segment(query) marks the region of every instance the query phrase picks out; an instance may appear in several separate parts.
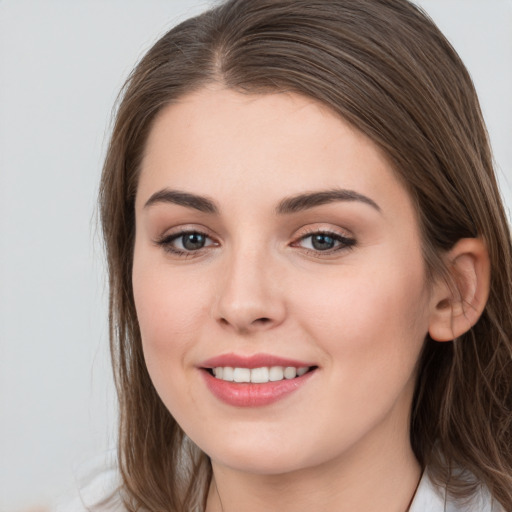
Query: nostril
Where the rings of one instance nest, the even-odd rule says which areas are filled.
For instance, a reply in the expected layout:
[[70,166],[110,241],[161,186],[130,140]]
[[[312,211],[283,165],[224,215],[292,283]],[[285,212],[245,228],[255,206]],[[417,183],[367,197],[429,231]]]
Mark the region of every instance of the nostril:
[[268,318],[264,317],[260,318],[259,318],[253,321],[253,324],[256,324],[265,325],[271,322],[272,321]]
[[279,325],[279,320],[270,315],[268,316],[261,316],[258,314],[263,312],[245,311],[232,310],[229,314],[225,314],[217,316],[216,320],[221,327],[224,328],[234,329],[239,332],[247,334],[253,331],[264,330],[268,329],[275,325]]

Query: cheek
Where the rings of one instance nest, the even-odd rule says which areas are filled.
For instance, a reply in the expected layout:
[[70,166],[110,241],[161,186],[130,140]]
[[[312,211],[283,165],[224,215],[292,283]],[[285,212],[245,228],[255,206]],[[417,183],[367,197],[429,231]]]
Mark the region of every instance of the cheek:
[[166,266],[135,257],[132,277],[134,298],[141,335],[144,358],[150,377],[157,392],[169,411],[173,414],[178,422],[184,421],[180,414],[189,411],[186,418],[197,416],[197,412],[191,413],[190,409],[196,407],[191,398],[194,394],[189,392],[188,372],[191,371],[190,356],[199,324],[204,323],[203,315],[207,309],[200,305],[205,302],[198,293],[198,287],[191,286],[189,282],[181,282],[179,275],[173,276]]
[[351,276],[340,280],[336,292],[331,292],[328,298],[311,283],[311,293],[303,297],[301,321],[303,330],[307,330],[310,338],[315,340],[326,356],[325,369],[329,384],[324,388],[332,390],[320,399],[323,410],[331,410],[331,421],[321,425],[321,419],[309,419],[311,428],[324,432],[325,438],[345,440],[349,444],[379,423],[392,411],[400,411],[400,420],[406,425],[414,388],[416,366],[428,328],[428,299],[422,273],[405,271],[398,268],[385,274],[366,272],[364,279],[353,271]]
[[301,318],[305,329],[326,348],[332,359],[332,364],[342,364],[351,360],[363,372],[367,369],[371,373],[376,366],[399,365],[407,362],[407,367],[414,366],[428,329],[428,300],[421,260],[417,265],[388,267],[384,272],[379,266],[372,271],[365,265],[363,273],[352,267],[339,280],[331,279],[332,283],[339,283],[338,287],[330,285],[328,300],[325,296],[325,290],[311,282],[308,295],[303,295]]
[[[177,368],[182,364],[190,346],[193,342],[193,337],[207,309],[204,305],[201,288],[193,285],[190,281],[184,282],[179,273],[171,273],[164,263],[152,262],[136,253],[134,263],[132,279],[135,304],[146,363],[151,376],[155,381],[164,368],[171,366]],[[166,365],[162,364],[164,358]]]

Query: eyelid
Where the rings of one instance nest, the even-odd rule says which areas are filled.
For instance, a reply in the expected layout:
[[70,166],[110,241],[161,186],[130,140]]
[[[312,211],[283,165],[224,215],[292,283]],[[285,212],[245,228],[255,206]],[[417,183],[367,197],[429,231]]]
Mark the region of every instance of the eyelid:
[[[336,253],[346,251],[352,249],[357,243],[356,239],[346,230],[336,227],[322,225],[310,225],[300,228],[294,236],[290,246],[301,250],[316,257],[327,257]],[[191,225],[182,225],[168,230],[162,235],[158,237],[154,240],[155,245],[163,248],[166,252],[178,257],[197,257],[202,255],[212,247],[217,247],[220,245],[216,236],[203,226]],[[211,241],[204,246],[196,249],[181,249],[174,246],[172,242],[188,234],[200,234]],[[305,247],[301,247],[301,242],[315,235],[323,235],[328,236],[334,239],[336,243],[335,247],[326,250]]]
[[[154,241],[155,245],[163,248],[167,252],[172,255],[180,257],[191,257],[200,256],[206,250],[213,246],[217,246],[220,244],[216,241],[216,237],[211,234],[208,229],[201,226],[186,225],[184,226],[179,226],[170,230],[168,230],[162,235],[157,237]],[[213,242],[195,250],[189,250],[176,248],[172,244],[174,241],[188,234],[198,234],[203,236]]]
[[[317,257],[327,257],[336,253],[353,249],[357,242],[353,235],[339,228],[335,228],[318,225],[316,226],[307,226],[298,234],[294,237],[294,241],[290,245],[293,247],[299,247],[305,252],[313,255]],[[315,235],[325,235],[331,237],[339,242],[337,246],[333,248],[325,250],[312,249],[299,246],[299,243],[308,238]]]
[[332,224],[320,223],[311,223],[303,226],[297,229],[295,237],[297,238],[308,235],[319,233],[330,233],[348,239],[353,238],[352,233],[348,229],[337,226],[333,226]]

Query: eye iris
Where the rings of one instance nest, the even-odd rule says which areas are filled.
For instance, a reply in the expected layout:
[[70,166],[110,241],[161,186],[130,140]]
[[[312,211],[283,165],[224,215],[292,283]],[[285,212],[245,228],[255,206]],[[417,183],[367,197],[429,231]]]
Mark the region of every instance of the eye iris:
[[206,238],[205,236],[199,233],[189,233],[182,236],[182,241],[183,247],[187,250],[195,250],[203,248],[205,244]]
[[317,250],[328,250],[333,248],[335,244],[335,239],[331,236],[323,234],[317,234],[312,237],[312,246]]

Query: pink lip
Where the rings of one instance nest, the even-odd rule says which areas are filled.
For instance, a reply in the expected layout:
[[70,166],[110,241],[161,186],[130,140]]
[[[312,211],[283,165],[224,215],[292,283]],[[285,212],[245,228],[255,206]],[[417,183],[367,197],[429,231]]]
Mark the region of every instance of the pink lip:
[[250,357],[233,354],[226,354],[206,360],[200,366],[200,371],[210,392],[221,401],[229,405],[239,407],[256,407],[269,405],[285,398],[305,385],[316,371],[311,371],[299,377],[292,379],[259,384],[230,382],[215,378],[207,369],[218,367],[233,367],[254,368],[276,366],[310,367],[316,365],[306,362],[283,358],[266,354],[256,354]]
[[295,360],[262,353],[249,356],[238,355],[233,353],[229,353],[215,357],[214,357],[203,362],[198,366],[202,368],[229,367],[238,367],[251,369],[255,368],[277,366],[281,366],[285,367],[289,366],[298,368],[316,366],[315,363]]

